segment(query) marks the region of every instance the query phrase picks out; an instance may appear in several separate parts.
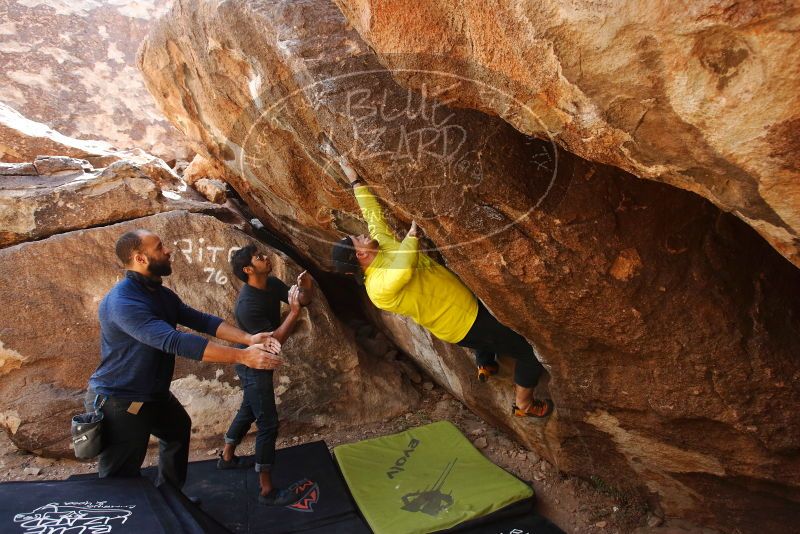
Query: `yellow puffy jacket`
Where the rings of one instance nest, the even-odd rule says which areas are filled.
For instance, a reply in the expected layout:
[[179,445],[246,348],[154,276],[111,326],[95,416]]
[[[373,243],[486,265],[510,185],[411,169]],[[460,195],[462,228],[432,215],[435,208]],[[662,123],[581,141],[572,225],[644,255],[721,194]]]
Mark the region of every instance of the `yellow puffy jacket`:
[[417,237],[407,237],[401,242],[397,241],[383,218],[380,205],[367,186],[359,186],[354,189],[355,195],[368,226],[371,237],[379,242],[379,252],[365,272],[365,287],[372,302],[380,309],[407,316],[430,331],[438,338],[451,343],[457,343],[464,338],[476,319],[478,311],[477,297],[451,272],[426,255],[418,252],[419,244]]

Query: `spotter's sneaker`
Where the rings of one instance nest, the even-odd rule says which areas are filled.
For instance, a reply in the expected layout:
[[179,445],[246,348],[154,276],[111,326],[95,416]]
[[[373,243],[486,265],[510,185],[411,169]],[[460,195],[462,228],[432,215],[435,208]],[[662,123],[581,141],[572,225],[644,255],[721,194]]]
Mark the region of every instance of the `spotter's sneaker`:
[[295,503],[300,499],[298,495],[288,489],[282,489],[274,488],[266,495],[259,494],[258,499],[259,504],[270,506],[287,506]]
[[234,469],[238,469],[249,468],[254,466],[254,460],[247,459],[234,455],[231,461],[225,461],[221,452],[217,462],[217,469],[223,470]]

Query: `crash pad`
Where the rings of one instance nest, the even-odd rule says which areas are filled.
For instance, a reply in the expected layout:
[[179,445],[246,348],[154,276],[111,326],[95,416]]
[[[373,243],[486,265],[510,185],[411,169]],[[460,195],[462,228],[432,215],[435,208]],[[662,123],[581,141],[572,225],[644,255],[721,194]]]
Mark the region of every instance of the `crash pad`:
[[364,517],[376,534],[409,534],[434,532],[447,529],[495,513],[517,502],[532,499],[533,491],[530,486],[485,458],[451,422],[441,421],[395,434],[334,447],[334,455],[354,499]]
[[79,480],[31,482],[15,482],[0,484],[0,532],[16,532],[20,534],[102,532],[110,534],[175,534],[179,533],[200,534],[210,531],[182,507],[174,508],[170,501],[146,478],[110,479],[87,478]]

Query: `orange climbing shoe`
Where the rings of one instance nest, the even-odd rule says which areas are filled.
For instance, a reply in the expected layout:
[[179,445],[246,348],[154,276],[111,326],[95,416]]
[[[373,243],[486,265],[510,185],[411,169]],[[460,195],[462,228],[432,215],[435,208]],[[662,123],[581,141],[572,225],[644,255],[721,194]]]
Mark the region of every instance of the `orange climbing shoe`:
[[495,374],[499,371],[499,367],[495,362],[490,364],[481,366],[478,367],[478,379],[482,382],[488,381],[489,377]]
[[512,407],[512,412],[514,416],[521,417],[532,417],[541,418],[549,416],[553,410],[553,402],[549,399],[541,400],[533,399],[531,405],[525,409],[520,408],[515,403]]

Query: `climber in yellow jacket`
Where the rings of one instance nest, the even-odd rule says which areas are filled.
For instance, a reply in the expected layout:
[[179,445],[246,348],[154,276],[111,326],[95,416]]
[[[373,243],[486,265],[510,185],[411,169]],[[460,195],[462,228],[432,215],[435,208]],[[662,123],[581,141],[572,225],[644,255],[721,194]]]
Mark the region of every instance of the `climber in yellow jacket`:
[[479,380],[484,381],[497,372],[496,353],[503,353],[515,358],[515,403],[512,409],[515,416],[547,417],[553,410],[552,401],[535,399],[532,392],[544,370],[531,346],[524,337],[498,322],[475,296],[454,274],[420,251],[416,223],[412,222],[411,228],[403,241],[397,241],[383,218],[381,206],[363,181],[346,160],[340,159],[339,163],[353,188],[364,218],[368,224],[369,235],[349,235],[335,244],[332,252],[333,268],[342,273],[363,275],[367,293],[371,301],[380,309],[408,316],[443,341],[474,349],[476,353]]

